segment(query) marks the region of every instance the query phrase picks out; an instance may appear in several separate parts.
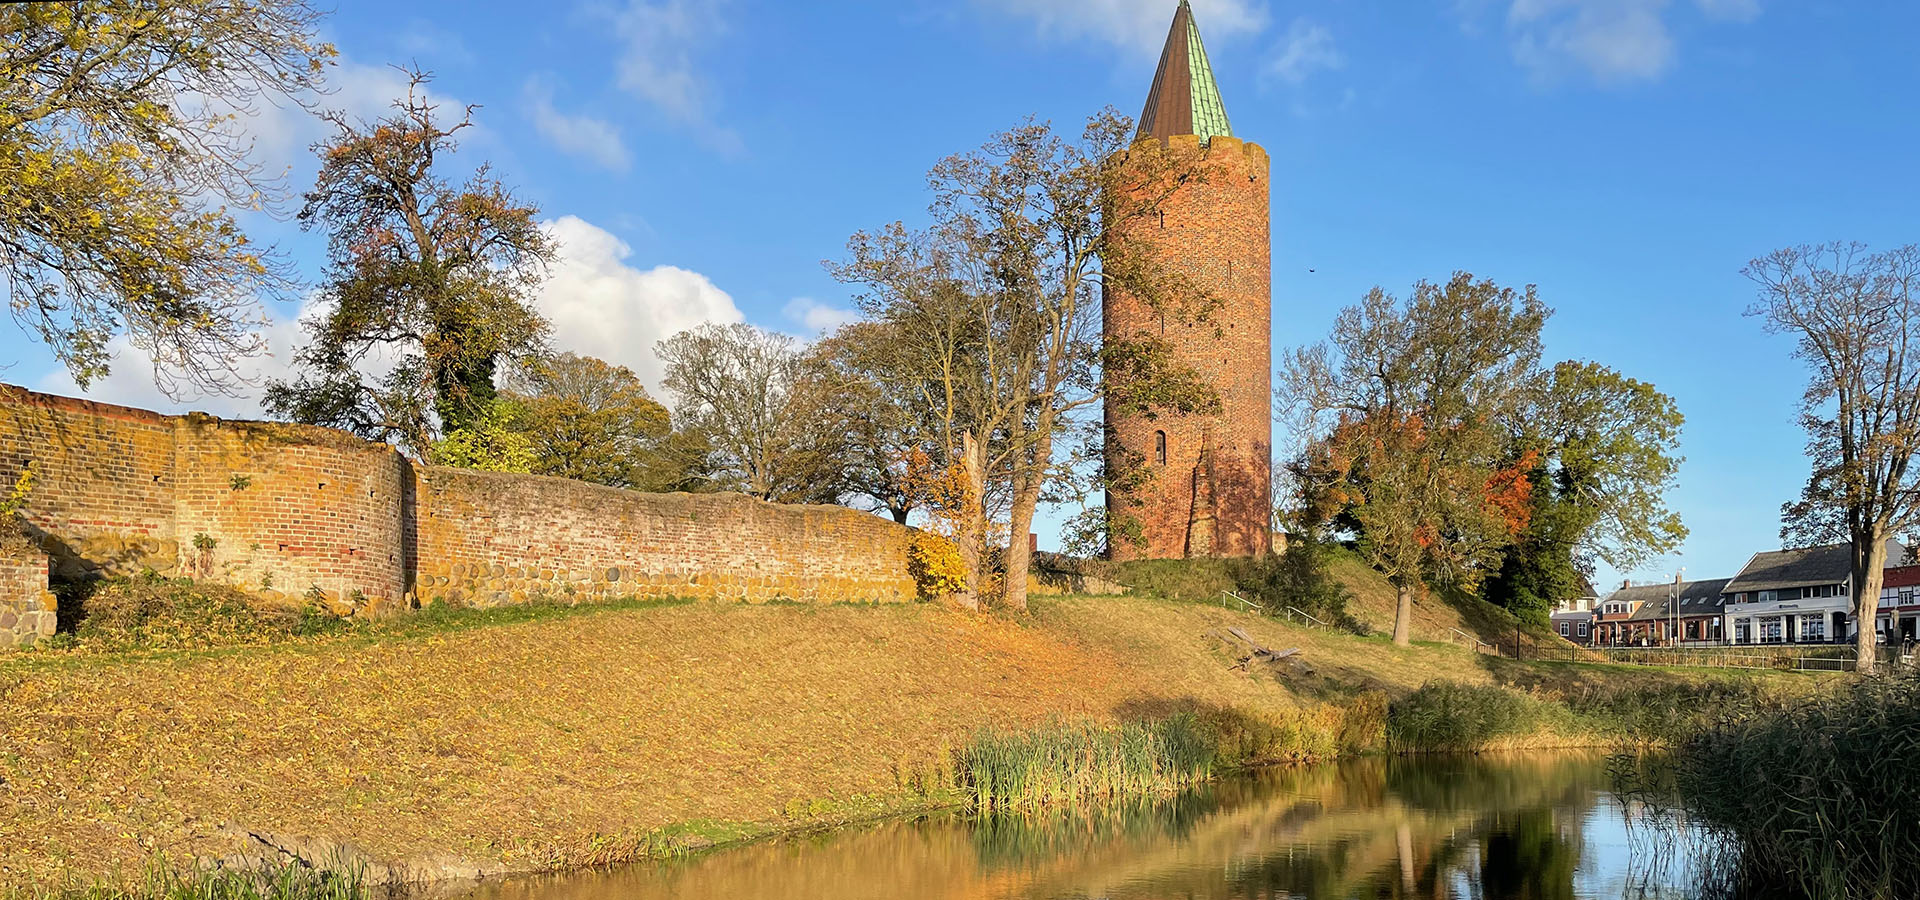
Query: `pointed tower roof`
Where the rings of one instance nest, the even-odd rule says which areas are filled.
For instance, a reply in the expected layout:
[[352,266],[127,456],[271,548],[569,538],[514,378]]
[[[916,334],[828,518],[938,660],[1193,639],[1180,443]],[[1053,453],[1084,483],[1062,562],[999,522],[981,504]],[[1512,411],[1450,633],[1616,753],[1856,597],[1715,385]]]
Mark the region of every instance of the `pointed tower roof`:
[[1188,1],[1180,0],[1139,124],[1139,135],[1163,139],[1175,135],[1198,135],[1203,142],[1217,135],[1232,136],[1231,128]]

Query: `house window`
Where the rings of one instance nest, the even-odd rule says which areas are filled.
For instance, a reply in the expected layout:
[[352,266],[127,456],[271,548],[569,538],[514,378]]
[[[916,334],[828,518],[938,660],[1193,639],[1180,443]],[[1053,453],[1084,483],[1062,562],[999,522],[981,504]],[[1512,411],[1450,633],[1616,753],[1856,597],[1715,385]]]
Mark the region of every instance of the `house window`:
[[1741,619],[1736,621],[1734,631],[1734,643],[1743,645],[1752,641],[1750,620],[1746,619]]
[[1782,618],[1777,616],[1764,617],[1759,620],[1759,631],[1758,642],[1763,643],[1781,643],[1784,639]]
[[1579,622],[1577,632],[1579,637],[1585,639],[1589,633],[1589,625],[1585,622]]
[[1913,589],[1903,589],[1899,591],[1899,603],[1903,606],[1912,604],[1914,595]]
[[1167,465],[1167,437],[1165,431],[1155,431],[1155,460],[1158,465]]
[[1757,592],[1756,597],[1757,602],[1773,602],[1778,596],[1776,591],[1768,590]]
[[1809,614],[1801,616],[1800,629],[1800,640],[1807,642],[1820,642],[1826,640],[1826,627],[1824,614]]
[[1570,624],[1564,621],[1559,624],[1559,632],[1562,637],[1570,637]]

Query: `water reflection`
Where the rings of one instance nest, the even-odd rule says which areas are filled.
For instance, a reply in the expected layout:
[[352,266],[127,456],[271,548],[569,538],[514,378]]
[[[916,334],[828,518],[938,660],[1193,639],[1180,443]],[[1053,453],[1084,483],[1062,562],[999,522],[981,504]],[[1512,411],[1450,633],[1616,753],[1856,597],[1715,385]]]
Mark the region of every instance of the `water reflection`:
[[695,860],[597,873],[522,880],[490,887],[479,895],[490,900],[599,900],[661,898],[921,898],[1266,900],[1270,898],[1454,898],[1478,900],[1551,900],[1682,897],[1691,878],[1684,853],[1629,833],[1621,803],[1608,792],[1604,761],[1595,755],[1503,758],[1376,759],[1233,778],[1175,797],[1106,804],[1040,816],[1000,816],[982,819],[945,815],[715,853]]

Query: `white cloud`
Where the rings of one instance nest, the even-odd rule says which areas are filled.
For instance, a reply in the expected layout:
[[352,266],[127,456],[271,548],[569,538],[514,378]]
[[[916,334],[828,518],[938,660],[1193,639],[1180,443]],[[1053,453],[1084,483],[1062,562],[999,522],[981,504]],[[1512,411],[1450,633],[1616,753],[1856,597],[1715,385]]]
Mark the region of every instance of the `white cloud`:
[[1295,85],[1301,84],[1316,71],[1339,69],[1346,63],[1344,57],[1336,47],[1331,31],[1325,26],[1313,23],[1304,18],[1297,18],[1291,24],[1277,54],[1266,67],[1267,72]]
[[541,78],[529,78],[523,92],[528,114],[538,132],[564,153],[585,158],[611,171],[624,172],[630,167],[630,155],[618,129],[608,121],[585,115],[571,115],[560,112],[553,106],[553,86]]
[[613,14],[613,25],[624,46],[616,67],[617,82],[621,89],[655,106],[670,119],[690,129],[711,146],[734,153],[740,149],[739,135],[717,124],[713,115],[716,100],[712,89],[696,61],[694,52],[727,30],[718,10],[724,0],[631,0],[625,8]]
[[[988,7],[1034,21],[1041,33],[1049,37],[1094,38],[1145,55],[1157,54],[1165,44],[1175,5],[1167,0],[975,0]],[[1209,41],[1263,30],[1269,18],[1264,0],[1193,0],[1194,15],[1203,36]]]
[[560,244],[560,256],[536,304],[551,323],[554,349],[594,356],[633,369],[651,389],[658,389],[660,366],[654,354],[654,342],[705,322],[734,323],[745,319],[730,296],[701,274],[666,264],[642,271],[625,263],[632,250],[612,234],[577,217],[565,216],[544,225]]
[[861,315],[855,310],[827,305],[813,299],[801,297],[791,300],[782,308],[782,314],[790,321],[801,326],[807,338],[817,337],[859,319]]
[[[251,146],[250,159],[266,177],[281,179],[290,196],[297,199],[299,192],[309,186],[318,168],[317,157],[310,151],[313,144],[331,135],[332,128],[313,113],[319,110],[337,110],[356,118],[372,120],[390,113],[393,103],[407,94],[408,76],[392,66],[362,64],[345,58],[326,72],[324,93],[305,95],[294,99],[259,97],[241,109],[215,98],[211,100],[213,112],[233,117],[218,127],[224,138],[240,146]],[[428,86],[428,95],[446,115],[458,115],[465,105]],[[482,130],[477,126],[461,133],[463,138],[472,139]],[[193,97],[183,101],[189,104],[210,102],[206,97]]]
[[[1678,50],[1669,22],[1670,0],[1513,0],[1507,12],[1507,27],[1514,57],[1539,82],[1558,80],[1568,69],[1582,70],[1602,84],[1657,80],[1673,66]],[[1758,0],[1695,0],[1693,5],[1707,19],[1734,22],[1750,21],[1759,14]]]

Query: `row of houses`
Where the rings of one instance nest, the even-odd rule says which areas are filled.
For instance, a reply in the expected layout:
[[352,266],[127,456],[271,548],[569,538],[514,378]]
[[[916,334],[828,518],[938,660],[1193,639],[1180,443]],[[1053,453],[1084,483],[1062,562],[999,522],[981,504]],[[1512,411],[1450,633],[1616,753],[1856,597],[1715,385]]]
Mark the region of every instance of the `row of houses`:
[[[1602,597],[1588,597],[1568,604],[1552,613],[1553,628],[1574,643],[1598,646],[1652,646],[1852,643],[1856,634],[1850,544],[1833,545],[1758,553],[1732,578],[1624,586]],[[1920,614],[1920,564],[1887,568],[1874,627],[1880,643],[1901,644],[1915,639]],[[1906,561],[1906,548],[1890,543],[1887,559]]]

